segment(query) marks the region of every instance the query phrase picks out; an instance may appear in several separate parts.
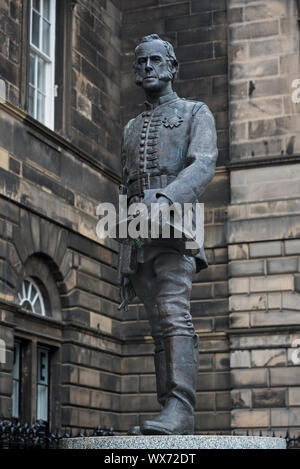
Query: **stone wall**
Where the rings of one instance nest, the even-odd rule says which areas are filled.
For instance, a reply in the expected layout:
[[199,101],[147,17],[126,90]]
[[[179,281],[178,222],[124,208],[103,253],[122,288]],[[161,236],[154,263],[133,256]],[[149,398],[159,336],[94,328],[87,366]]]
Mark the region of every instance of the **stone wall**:
[[[96,237],[95,229],[97,221],[94,210],[99,202],[105,200],[109,191],[112,198],[117,196],[117,185],[102,175],[99,169],[88,165],[68,148],[61,149],[45,136],[40,142],[41,134],[19,122],[1,109],[1,144],[5,140],[7,149],[1,148],[0,186],[1,190],[0,216],[1,220],[1,269],[0,273],[1,297],[4,301],[14,302],[27,261],[37,255],[49,268],[54,264],[58,272],[51,273],[58,284],[61,302],[61,324],[62,336],[58,338],[49,330],[43,332],[45,344],[55,342],[55,347],[61,349],[62,377],[62,424],[80,427],[95,427],[100,422],[107,426],[110,419],[102,414],[106,411],[111,412],[115,408],[107,402],[107,389],[110,400],[118,392],[120,384],[120,314],[117,310],[118,294],[116,283],[117,244],[112,242],[101,245]],[[18,325],[14,337],[23,337],[22,329],[31,330],[33,338],[40,328],[28,326],[32,317],[27,316],[28,325],[24,324],[24,316],[16,311],[12,323]],[[11,394],[11,388],[3,385],[1,389],[6,397]],[[6,310],[3,306],[1,331],[5,323]],[[112,423],[117,429],[118,423],[112,418]],[[31,149],[30,153],[24,153],[24,148]],[[88,412],[89,407],[98,409]],[[86,415],[91,415],[90,424]],[[40,322],[41,329],[47,327]],[[7,379],[12,380],[7,373]]]
[[228,213],[230,332],[232,391],[232,428],[238,431],[245,429],[275,430],[284,433],[288,426],[293,433],[298,431],[300,411],[298,395],[300,382],[299,365],[294,359],[296,342],[300,337],[299,323],[300,319],[298,283],[299,271],[299,211],[300,207],[299,192],[299,105],[292,103],[293,80],[300,77],[299,60],[299,27],[297,23],[298,14],[295,1],[270,1],[252,2],[231,0],[228,6],[229,27],[230,133],[231,204]]
[[[235,171],[231,174],[233,203],[229,210],[229,258],[230,326],[232,330],[231,341],[231,357],[233,396],[234,409],[232,423],[233,427],[275,427],[298,426],[299,410],[295,400],[289,398],[299,390],[299,364],[292,361],[293,342],[300,338],[299,327],[299,289],[298,285],[299,267],[299,202],[294,193],[289,196],[289,188],[297,179],[299,173],[298,164],[289,165],[268,167],[247,170],[247,182],[241,191],[238,183],[245,177],[245,170]],[[274,183],[276,187],[276,195],[269,190]],[[248,218],[241,215],[246,209]],[[236,388],[243,389],[242,396]],[[234,205],[237,200],[240,205]],[[252,411],[241,410],[248,408]],[[260,408],[256,413],[255,408]]]
[[[65,92],[71,92],[71,109],[67,110],[69,127],[63,130],[63,136],[68,138],[78,147],[106,165],[117,173],[119,172],[120,132],[120,14],[117,2],[110,0],[80,0],[76,1],[64,0],[65,7],[59,13],[69,18],[71,24],[67,31],[59,31],[57,49],[66,47],[68,51],[65,55],[63,61],[57,64],[57,69],[61,68],[66,76],[67,83]],[[29,21],[29,0],[22,2],[14,0],[1,0],[0,5],[0,77],[5,80],[8,100],[15,105],[26,108],[26,101],[22,95],[26,89],[26,76],[28,64],[26,57],[28,50],[26,25]],[[56,74],[56,84],[59,84],[58,93],[60,93],[61,78],[59,70]],[[68,22],[66,18],[64,22],[58,24],[65,27]],[[58,129],[57,122],[54,130]],[[25,80],[25,89],[23,85]]]
[[14,317],[13,313],[9,308],[3,309],[1,303],[0,330],[0,338],[2,342],[2,347],[4,343],[4,352],[1,359],[5,359],[0,364],[0,405],[1,417],[7,419],[11,418],[11,403],[12,381],[13,353],[14,341],[13,318]]
[[268,157],[282,155],[292,156],[298,153],[300,148],[299,133],[299,107],[292,102],[291,95],[294,90],[292,86],[293,80],[299,78],[299,36],[297,2],[293,0],[277,0],[266,2],[247,2],[235,1],[229,1],[229,42],[230,118],[230,154],[232,160],[238,160],[257,157]]
[[114,2],[110,0],[79,0],[74,9],[73,19],[72,44],[72,116],[71,123],[72,127],[71,138],[72,142],[118,173],[120,169],[119,159],[121,134],[120,123],[120,53],[121,49],[120,36],[120,13]]
[[1,0],[0,5],[0,77],[4,77],[7,85],[7,93],[9,100],[15,104],[18,104],[20,97],[20,82],[21,44],[20,38],[21,40],[22,14],[20,4],[17,0]]
[[[5,36],[0,54],[0,74],[6,85],[7,99],[0,103],[0,295],[1,302],[0,325],[0,338],[7,342],[8,360],[5,366],[0,365],[0,416],[7,417],[11,416],[12,368],[13,345],[16,338],[22,340],[30,358],[38,342],[50,347],[53,365],[52,381],[61,385],[51,393],[50,420],[53,427],[94,428],[100,423],[106,427],[112,425],[118,430],[126,430],[127,426],[119,416],[121,383],[121,315],[117,308],[119,298],[116,283],[117,243],[110,241],[100,243],[96,236],[96,207],[101,202],[116,202],[119,182],[120,102],[119,78],[120,18],[117,2],[109,0],[81,0],[67,10],[71,20],[72,58],[70,62],[72,97],[69,124],[65,134],[51,131],[30,117],[21,107],[20,89],[22,56],[21,25],[23,12],[19,2],[2,0],[0,27]],[[49,270],[48,287],[52,278],[58,286],[60,301],[60,318],[52,317],[39,319],[21,310],[16,303],[17,293],[26,271],[26,266],[34,257]],[[29,385],[23,419],[34,420],[36,415],[34,378],[35,370],[31,370],[27,360],[27,372],[33,380]]]

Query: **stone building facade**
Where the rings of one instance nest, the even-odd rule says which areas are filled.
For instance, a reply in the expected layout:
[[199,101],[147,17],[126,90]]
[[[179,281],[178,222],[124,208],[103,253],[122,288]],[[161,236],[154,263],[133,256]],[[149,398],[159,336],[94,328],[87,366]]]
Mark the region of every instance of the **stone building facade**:
[[[205,245],[210,267],[195,276],[192,297],[192,313],[200,341],[196,417],[196,432],[270,431],[298,433],[300,426],[300,367],[296,348],[300,341],[300,210],[299,105],[291,99],[300,86],[298,1],[288,0],[56,0],[56,15],[52,16],[55,42],[52,59],[40,52],[34,35],[36,18],[46,23],[48,1],[0,0],[0,348],[0,391],[0,419],[13,416],[32,421],[44,415],[53,429],[63,427],[92,429],[99,424],[122,432],[160,410],[156,401],[152,342],[144,310],[137,302],[125,313],[118,311],[118,291],[116,283],[117,244],[109,239],[101,243],[96,236],[96,207],[101,202],[116,202],[120,177],[120,144],[122,127],[143,109],[143,94],[135,87],[131,68],[135,44],[144,34],[156,33],[173,43],[180,65],[175,88],[180,96],[203,101],[209,105],[215,117],[218,135],[219,158],[215,177],[200,200],[205,203]],[[34,56],[38,64],[43,60],[54,63],[53,117],[50,125],[39,114],[39,69],[32,75]],[[36,312],[32,292],[39,294],[44,307]]]

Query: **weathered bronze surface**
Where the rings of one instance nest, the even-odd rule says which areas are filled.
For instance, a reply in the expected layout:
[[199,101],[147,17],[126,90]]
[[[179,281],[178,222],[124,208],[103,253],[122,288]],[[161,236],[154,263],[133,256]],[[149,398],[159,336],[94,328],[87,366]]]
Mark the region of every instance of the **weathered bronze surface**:
[[[121,193],[127,193],[129,206],[134,202],[144,202],[148,208],[153,203],[170,206],[173,202],[195,204],[214,175],[217,154],[215,122],[210,110],[204,103],[179,98],[172,88],[178,65],[172,45],[154,34],[143,38],[135,51],[134,67],[137,85],[142,87],[147,98],[145,111],[129,122],[124,129],[122,152],[123,184]],[[195,332],[190,311],[190,299],[193,273],[208,266],[202,245],[193,253],[185,249],[184,240],[152,239],[142,247],[131,244],[122,244],[119,259],[119,277],[121,285],[122,307],[136,294],[143,303],[147,313],[155,346],[155,364],[158,402],[164,407],[155,419],[142,422],[141,426],[130,430],[134,434],[191,434],[194,430],[194,414],[198,360],[198,337]]]

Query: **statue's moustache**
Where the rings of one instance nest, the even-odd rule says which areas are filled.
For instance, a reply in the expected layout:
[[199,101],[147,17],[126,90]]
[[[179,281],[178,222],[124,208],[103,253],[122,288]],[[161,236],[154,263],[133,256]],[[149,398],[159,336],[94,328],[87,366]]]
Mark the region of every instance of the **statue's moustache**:
[[[164,81],[171,81],[173,77],[172,73],[169,71],[165,71],[167,72],[164,72],[157,74],[158,79]],[[141,86],[143,82],[144,78],[148,78],[146,77],[142,77],[137,71],[136,74],[135,81],[138,86]]]

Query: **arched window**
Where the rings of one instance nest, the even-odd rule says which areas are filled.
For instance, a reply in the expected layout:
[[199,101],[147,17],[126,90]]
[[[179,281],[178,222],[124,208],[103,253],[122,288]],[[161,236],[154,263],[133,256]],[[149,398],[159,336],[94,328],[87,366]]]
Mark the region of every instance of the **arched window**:
[[43,296],[36,282],[30,277],[23,279],[21,289],[18,294],[19,304],[25,309],[33,313],[38,314],[45,317],[46,313],[45,306]]
[[15,301],[21,306],[17,308],[16,317],[17,328],[15,336],[14,351],[12,401],[12,416],[19,419],[26,420],[39,419],[53,425],[58,418],[55,410],[56,402],[56,397],[59,393],[60,385],[57,375],[58,364],[61,360],[59,340],[60,336],[59,323],[62,319],[61,314],[61,305],[58,284],[61,278],[54,262],[50,257],[39,253],[29,257],[23,265],[23,270],[20,276]]
[[61,320],[61,309],[60,296],[57,284],[58,275],[54,265],[49,257],[41,255],[34,255],[28,258],[24,266],[16,296],[16,300],[21,307],[21,309],[40,316],[45,317]]

